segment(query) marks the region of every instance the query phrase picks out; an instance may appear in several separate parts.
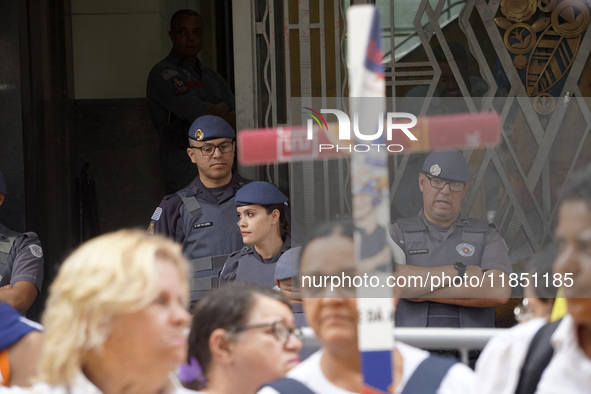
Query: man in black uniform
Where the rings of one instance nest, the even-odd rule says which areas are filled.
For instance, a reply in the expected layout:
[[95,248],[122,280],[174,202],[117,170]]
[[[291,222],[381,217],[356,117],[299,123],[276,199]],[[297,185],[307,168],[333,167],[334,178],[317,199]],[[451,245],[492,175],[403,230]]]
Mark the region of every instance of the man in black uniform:
[[203,23],[199,14],[192,10],[183,9],[176,12],[171,19],[169,36],[174,46],[168,56],[153,67],[147,80],[147,96],[151,118],[160,136],[161,142],[160,152],[162,167],[166,183],[167,193],[173,193],[185,186],[197,175],[196,169],[187,158],[185,151],[187,147],[186,134],[192,122],[199,117],[207,114],[222,117],[235,129],[235,99],[226,81],[216,72],[203,66],[197,57],[203,46]]
[[234,198],[237,191],[250,181],[232,172],[235,147],[235,132],[228,123],[219,117],[207,115],[197,119],[189,129],[189,147],[186,152],[199,171],[199,175],[185,188],[164,198],[153,214],[147,233],[161,233],[182,244],[184,254],[190,262],[191,268],[194,273],[191,277],[191,300],[196,300],[206,292],[216,287],[218,283],[218,275],[228,255],[244,246],[238,225]]
[[[419,278],[417,286],[406,288],[396,310],[396,325],[414,327],[495,327],[494,308],[507,302],[511,290],[509,286],[502,286],[503,280],[507,285],[511,268],[507,249],[496,227],[483,221],[461,216],[460,211],[471,177],[467,163],[461,153],[456,151],[435,151],[425,159],[423,170],[419,175],[419,186],[423,196],[423,208],[416,217],[398,220],[390,229],[391,237],[405,253],[406,261],[397,267],[396,275]],[[481,281],[469,280],[473,276],[479,277]]]
[[[9,229],[0,223],[0,301],[7,303],[24,315],[40,293],[43,280],[44,268],[43,252],[37,234],[30,232],[20,234]],[[4,203],[7,192],[4,176],[0,172],[0,207]]]

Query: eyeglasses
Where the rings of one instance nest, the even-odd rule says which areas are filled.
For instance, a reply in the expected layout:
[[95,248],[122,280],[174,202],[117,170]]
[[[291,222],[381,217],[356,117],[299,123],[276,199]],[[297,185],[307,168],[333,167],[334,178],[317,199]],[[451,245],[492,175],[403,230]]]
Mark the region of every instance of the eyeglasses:
[[282,343],[282,345],[286,345],[289,340],[290,335],[294,334],[300,341],[303,337],[300,329],[296,327],[292,328],[282,321],[275,321],[275,322],[256,324],[246,325],[234,327],[228,330],[229,333],[236,333],[252,329],[267,327],[272,327],[272,333],[278,341]]
[[234,147],[234,146],[233,142],[224,142],[224,143],[217,145],[208,144],[201,147],[192,146],[188,146],[193,149],[198,149],[200,150],[202,155],[205,156],[210,156],[214,154],[216,147],[222,153],[229,153],[233,151]]
[[431,186],[437,189],[442,189],[448,184],[451,191],[454,192],[459,192],[463,191],[466,185],[466,182],[452,181],[440,178],[430,176],[425,173],[423,173],[429,180]]

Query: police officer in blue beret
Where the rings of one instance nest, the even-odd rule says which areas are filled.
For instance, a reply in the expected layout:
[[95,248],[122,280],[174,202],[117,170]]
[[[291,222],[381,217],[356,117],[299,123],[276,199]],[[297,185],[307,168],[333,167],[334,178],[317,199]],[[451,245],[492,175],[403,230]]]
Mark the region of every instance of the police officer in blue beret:
[[[422,193],[423,208],[416,217],[397,220],[390,228],[391,237],[406,255],[406,264],[397,268],[396,275],[421,277],[426,280],[429,276],[448,277],[460,286],[451,286],[449,281],[431,289],[431,284],[406,289],[396,311],[396,326],[408,327],[495,327],[494,308],[506,303],[510,294],[510,287],[501,287],[501,276],[505,276],[505,284],[511,271],[511,265],[505,244],[494,224],[479,220],[465,217],[460,214],[463,200],[469,187],[471,176],[467,163],[462,154],[456,151],[434,151],[425,160],[419,178],[419,187]],[[473,276],[484,276],[495,276],[496,281],[484,281],[481,287],[468,279]]]
[[[32,232],[19,233],[11,230],[0,223],[0,301],[9,304],[24,315],[40,293],[43,281],[44,271],[44,260],[40,241],[36,233]],[[8,193],[5,180],[3,175],[0,171],[0,206],[3,204]]]
[[283,254],[291,248],[291,230],[287,215],[288,209],[287,204],[288,198],[273,185],[266,182],[256,181],[248,184],[238,191],[235,200],[238,224],[245,246],[229,256],[220,274],[220,282],[223,283],[235,280],[247,282],[271,288],[275,286],[274,280],[276,263]]
[[188,186],[173,194],[164,197],[152,216],[148,230],[148,234],[157,233],[163,234],[182,244],[185,257],[189,260],[193,272],[191,282],[191,301],[195,300],[218,285],[218,275],[228,255],[243,246],[242,237],[236,223],[235,197],[240,188],[251,182],[232,171],[235,148],[235,133],[228,123],[219,117],[206,115],[195,120],[188,131],[189,145],[187,152],[190,159],[198,168],[199,174]]

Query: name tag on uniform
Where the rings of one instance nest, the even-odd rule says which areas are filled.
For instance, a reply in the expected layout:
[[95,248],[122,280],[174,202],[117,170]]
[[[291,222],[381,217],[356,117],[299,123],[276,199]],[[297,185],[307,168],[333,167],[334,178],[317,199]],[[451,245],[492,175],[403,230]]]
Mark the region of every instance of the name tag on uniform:
[[414,250],[409,250],[408,253],[409,255],[422,254],[427,254],[429,252],[428,249],[418,249]]
[[213,222],[203,222],[205,223],[201,223],[195,224],[194,223],[193,228],[196,229],[212,226],[213,224]]

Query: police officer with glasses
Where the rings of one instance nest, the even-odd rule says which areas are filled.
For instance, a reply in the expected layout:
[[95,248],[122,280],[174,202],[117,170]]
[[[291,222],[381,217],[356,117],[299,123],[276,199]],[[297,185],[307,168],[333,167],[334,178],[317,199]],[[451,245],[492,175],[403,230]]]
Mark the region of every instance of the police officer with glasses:
[[152,216],[148,230],[149,234],[160,233],[182,244],[184,256],[189,260],[192,273],[189,277],[191,290],[191,301],[195,301],[209,291],[218,286],[218,275],[229,254],[242,248],[243,244],[241,233],[236,223],[235,195],[240,188],[251,181],[232,171],[235,149],[235,133],[231,126],[221,117],[206,115],[194,121],[188,132],[189,144],[187,152],[190,159],[198,168],[199,174],[188,186],[173,194],[164,197]]
[[501,286],[502,275],[507,283],[511,268],[507,248],[494,224],[461,215],[462,204],[470,184],[471,175],[466,161],[459,151],[434,151],[426,159],[418,179],[423,199],[423,208],[416,217],[397,220],[390,228],[392,239],[404,251],[405,261],[397,268],[396,276],[421,278],[416,282],[412,282],[403,289],[402,298],[396,310],[396,326],[403,327],[495,327],[494,308],[507,303],[511,288]]

